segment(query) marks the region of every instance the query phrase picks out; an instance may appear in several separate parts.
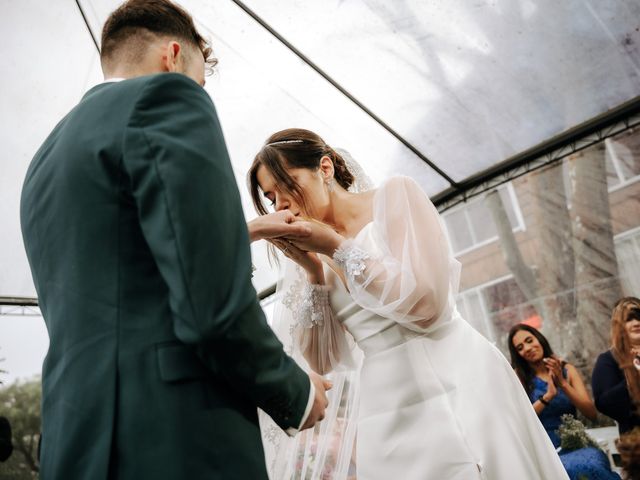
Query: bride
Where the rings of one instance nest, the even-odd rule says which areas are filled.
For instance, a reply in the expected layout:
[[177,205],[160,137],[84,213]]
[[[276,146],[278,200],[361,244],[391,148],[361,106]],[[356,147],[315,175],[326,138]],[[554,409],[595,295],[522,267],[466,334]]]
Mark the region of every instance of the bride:
[[437,211],[418,185],[409,177],[392,177],[374,190],[362,186],[363,174],[313,132],[290,128],[271,135],[256,157],[247,177],[253,200],[259,214],[268,214],[265,199],[277,211],[288,210],[311,229],[311,236],[304,239],[275,239],[271,241],[288,258],[279,291],[282,301],[276,310],[274,328],[292,355],[304,366],[331,377],[333,387],[326,419],[313,431],[288,440],[263,415],[261,421],[268,464],[273,480],[296,478],[355,478],[354,463],[358,480],[391,479],[401,474],[404,480],[446,479],[451,480],[490,479],[568,479],[557,455],[510,366],[501,353],[465,321],[456,310],[454,301],[459,279],[459,264],[453,257]]

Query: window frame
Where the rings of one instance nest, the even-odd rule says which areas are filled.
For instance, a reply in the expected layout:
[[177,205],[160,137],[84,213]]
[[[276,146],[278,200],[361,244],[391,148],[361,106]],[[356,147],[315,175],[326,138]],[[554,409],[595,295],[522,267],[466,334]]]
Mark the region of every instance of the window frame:
[[605,158],[605,162],[610,161],[616,174],[619,182],[612,186],[608,186],[608,194],[622,189],[640,180],[640,173],[626,179],[621,167],[617,152],[612,146],[612,139],[607,137],[604,141],[605,151],[606,151]]
[[[486,195],[483,195],[448,210],[442,214],[443,220],[450,240],[454,238],[453,231],[450,230],[446,218],[451,215],[462,210],[473,244],[456,252],[453,242],[451,244],[454,256],[457,257],[464,255],[472,251],[483,247],[499,240],[499,236],[496,235],[485,240],[478,241],[476,232],[474,231],[469,212],[469,206],[485,200]],[[497,190],[506,190],[517,222],[516,226],[511,228],[513,233],[523,232],[526,231],[526,226],[519,202],[513,186],[512,181],[498,187]]]

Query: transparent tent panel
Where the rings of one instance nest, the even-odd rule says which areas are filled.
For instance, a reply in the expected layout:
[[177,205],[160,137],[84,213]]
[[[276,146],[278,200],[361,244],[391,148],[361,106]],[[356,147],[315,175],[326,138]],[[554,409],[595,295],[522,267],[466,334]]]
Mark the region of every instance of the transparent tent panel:
[[[280,0],[276,2],[247,2],[257,13],[456,180],[462,179],[637,95],[640,90],[637,20],[640,4],[630,0],[615,2],[566,2],[496,1],[477,2],[472,9],[467,2],[373,1],[358,2]],[[330,144],[350,150],[376,183],[396,173],[415,177],[430,196],[444,190],[449,184],[270,35],[231,1],[205,2],[186,0],[179,2],[193,13],[199,27],[211,38],[221,65],[206,87],[218,108],[248,219],[255,214],[245,187],[245,172],[264,139],[275,130],[296,125],[318,131]],[[45,8],[33,0],[12,4],[0,21],[4,31],[20,39],[21,55],[8,54],[3,110],[4,125],[16,126],[1,133],[7,156],[0,164],[1,266],[0,295],[35,296],[21,241],[18,220],[19,189],[30,158],[51,128],[101,77],[97,54],[76,5],[72,3]],[[607,158],[609,181],[621,188],[638,176],[638,148],[616,139]],[[109,12],[119,4],[119,0],[81,0],[93,31],[98,35]],[[275,282],[276,271],[269,266],[263,245],[254,246],[256,289],[261,290]],[[461,228],[469,238],[460,247],[474,246],[469,219]],[[43,55],[43,44],[48,51],[65,52],[64,63],[55,55]],[[505,201],[511,224],[514,215]]]
[[[424,163],[290,52],[232,2],[211,2],[181,1],[182,5],[192,13],[201,32],[211,39],[215,54],[219,61],[215,74],[207,79],[206,89],[214,101],[223,129],[241,194],[246,217],[250,219],[256,215],[246,185],[246,173],[255,155],[269,135],[280,129],[295,127],[307,128],[320,134],[330,145],[347,149],[362,166],[375,183],[379,183],[391,175],[402,174],[414,177],[431,196],[449,186]],[[255,243],[252,247],[255,266],[254,283],[259,292],[275,283],[278,271],[269,265],[265,245]],[[97,2],[84,0],[93,32],[99,32],[108,14],[118,5],[118,1]]]
[[3,151],[0,167],[0,296],[36,297],[22,241],[19,220],[19,201],[22,184],[29,162],[41,144],[56,124],[81,98],[85,91],[102,79],[98,55],[74,2],[58,2],[54,8],[43,8],[43,3],[36,0],[25,0],[18,2],[10,2],[3,7],[3,14],[0,18],[0,27],[5,37],[17,40],[0,44],[0,52],[6,60],[1,67],[3,80],[0,139]]
[[309,2],[302,0],[285,0],[274,2],[247,0],[247,4],[281,34],[457,181],[472,175],[637,96],[640,92],[640,33],[637,28],[640,4],[634,0],[599,2],[576,0],[561,2],[536,2],[529,0],[509,0],[470,2],[462,0],[428,2],[417,0],[387,2],[382,0]]
[[[478,242],[457,255],[463,267],[458,305],[464,309],[468,321],[491,340],[508,356],[507,333],[513,325],[523,322],[541,329],[549,339],[557,354],[578,366],[587,379],[597,354],[609,348],[610,316],[614,304],[621,296],[640,296],[640,176],[632,170],[612,182],[611,171],[625,171],[619,164],[635,165],[640,158],[640,128],[633,128],[569,156],[562,162],[532,172],[513,181],[508,188],[502,187],[500,198],[506,208],[504,216],[495,216],[493,203],[487,201],[487,195],[443,214],[455,247],[458,231],[456,220],[466,216],[475,227],[485,222],[497,227],[496,221],[510,226],[512,230],[496,228],[497,234],[490,242]],[[513,221],[521,215],[525,228]],[[619,154],[610,153],[614,147]]]

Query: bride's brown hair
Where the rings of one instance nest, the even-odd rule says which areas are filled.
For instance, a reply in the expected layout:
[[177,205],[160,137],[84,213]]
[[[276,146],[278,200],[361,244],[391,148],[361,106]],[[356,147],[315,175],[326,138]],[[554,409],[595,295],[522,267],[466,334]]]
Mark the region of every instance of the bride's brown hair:
[[637,412],[640,408],[640,372],[633,366],[633,356],[631,352],[631,343],[625,325],[629,321],[634,318],[640,321],[640,299],[633,297],[623,297],[617,301],[613,309],[611,320],[611,342],[612,346],[611,351],[620,368],[624,373],[631,400],[635,406]]
[[266,140],[265,144],[255,157],[248,173],[248,182],[254,206],[259,214],[263,215],[268,213],[267,209],[263,202],[257,178],[257,172],[260,166],[264,166],[274,178],[280,188],[293,196],[296,201],[306,213],[308,213],[304,193],[296,182],[288,173],[287,168],[305,168],[311,170],[318,170],[322,156],[330,157],[334,167],[334,178],[341,187],[348,189],[355,179],[346,166],[345,160],[318,135],[313,132],[303,129],[293,128],[280,131],[273,134]]

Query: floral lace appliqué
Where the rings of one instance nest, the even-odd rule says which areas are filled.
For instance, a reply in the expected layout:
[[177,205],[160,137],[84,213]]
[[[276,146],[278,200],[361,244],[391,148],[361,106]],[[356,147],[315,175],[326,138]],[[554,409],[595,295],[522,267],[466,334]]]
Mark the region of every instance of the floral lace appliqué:
[[322,285],[316,285],[308,284],[304,287],[300,309],[298,323],[304,328],[310,328],[314,326],[319,326],[324,324],[325,309],[329,304],[329,287]]
[[271,443],[275,445],[279,445],[280,443],[281,430],[273,423],[268,424],[263,430],[263,438],[267,440]]
[[284,293],[282,303],[285,307],[294,312],[298,307],[302,301],[303,289],[306,282],[301,278],[299,278],[291,284],[288,290]]
[[297,266],[296,273],[298,278],[294,281],[286,291],[283,296],[282,304],[292,312],[295,322],[290,327],[289,332],[292,336],[295,329],[298,325],[304,328],[310,328],[317,325],[323,325],[324,322],[325,310],[329,305],[329,287],[322,285],[312,285],[305,279],[301,269]]
[[351,241],[347,240],[334,252],[333,259],[344,271],[346,276],[352,279],[362,274],[366,268],[365,261],[369,259],[370,255]]

